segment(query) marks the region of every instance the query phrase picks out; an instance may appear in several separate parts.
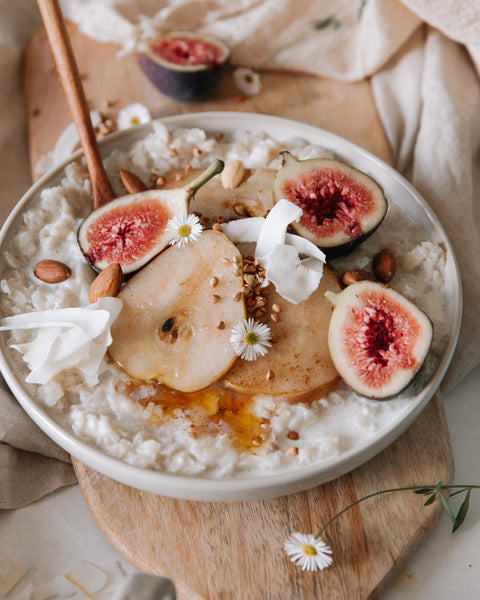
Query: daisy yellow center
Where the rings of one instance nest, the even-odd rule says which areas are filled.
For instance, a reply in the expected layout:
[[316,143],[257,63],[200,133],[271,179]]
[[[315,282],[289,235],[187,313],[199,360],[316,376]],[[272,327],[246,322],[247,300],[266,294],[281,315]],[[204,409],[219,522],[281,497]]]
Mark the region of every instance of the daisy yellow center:
[[183,225],[181,225],[178,229],[178,235],[183,238],[189,236],[191,232],[191,228],[189,225],[185,224]]
[[314,556],[317,554],[317,550],[312,545],[308,544],[304,544],[302,547],[302,551],[305,555],[310,556]]
[[133,117],[131,117],[130,122],[132,126],[138,125],[140,122],[139,118],[135,116]]
[[253,82],[253,76],[250,74],[246,74],[245,77],[245,81],[250,84],[251,83]]
[[253,332],[247,332],[244,338],[244,342],[249,345],[253,345],[252,346],[256,344],[258,340],[257,335]]

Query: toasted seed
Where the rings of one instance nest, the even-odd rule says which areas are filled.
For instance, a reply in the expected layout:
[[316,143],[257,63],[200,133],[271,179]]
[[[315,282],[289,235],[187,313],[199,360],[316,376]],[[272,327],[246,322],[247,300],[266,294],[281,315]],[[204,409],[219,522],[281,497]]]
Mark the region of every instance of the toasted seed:
[[234,302],[238,302],[242,299],[243,293],[241,291],[234,294],[234,296],[232,298]]
[[275,304],[272,304],[272,311],[276,312],[274,313],[279,313],[281,309],[280,308],[277,304],[273,303]]
[[166,181],[165,178],[162,176],[158,176],[155,181],[155,185],[158,187],[164,186]]
[[238,204],[234,206],[234,211],[237,215],[242,216],[245,214],[246,210],[244,205]]
[[266,450],[269,452],[274,452],[278,450],[279,448],[278,444],[277,444],[274,442],[269,442],[266,447]]
[[220,223],[215,223],[212,225],[212,229],[218,231],[222,232],[223,231],[222,227]]
[[299,435],[297,431],[292,430],[287,433],[287,437],[292,440],[297,440],[299,439]]
[[294,446],[291,446],[286,452],[287,455],[294,456],[298,455],[298,448]]
[[244,281],[248,286],[252,287],[255,281],[255,276],[251,274],[245,274],[244,277]]
[[226,257],[222,257],[221,256],[220,261],[222,264],[226,265],[230,263],[230,259]]
[[185,168],[185,172],[189,173],[190,172],[191,172],[193,168],[191,164],[189,164],[191,163],[187,164]]
[[195,157],[199,157],[202,153],[202,152],[199,148],[195,147],[192,151],[193,156]]
[[271,313],[270,316],[271,320],[275,322],[279,322],[280,321],[280,317],[279,317],[278,313]]
[[169,152],[170,157],[176,157],[178,154],[178,152],[176,148],[171,148]]
[[219,282],[219,279],[217,277],[213,276],[212,276],[210,280],[210,287],[213,288],[217,286]]
[[274,373],[273,371],[269,369],[266,374],[266,381],[271,381],[274,377]]
[[217,303],[221,300],[220,296],[214,294],[210,296],[210,299],[212,303]]
[[224,330],[225,328],[225,322],[222,320],[220,320],[217,325],[216,328],[219,330]]

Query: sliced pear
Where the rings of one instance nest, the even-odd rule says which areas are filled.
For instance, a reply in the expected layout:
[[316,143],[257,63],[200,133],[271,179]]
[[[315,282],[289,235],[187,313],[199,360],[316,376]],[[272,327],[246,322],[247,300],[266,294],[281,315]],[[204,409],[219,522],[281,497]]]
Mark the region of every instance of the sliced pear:
[[[324,297],[325,290],[340,291],[341,287],[334,272],[326,266],[318,288],[308,299],[298,304],[293,304],[284,299],[271,286],[266,294],[267,306],[267,317],[263,320],[271,329],[274,342],[266,355],[259,357],[254,361],[238,360],[223,378],[223,382],[234,389],[244,392],[283,396],[293,400],[309,399],[330,389],[339,379],[339,375],[332,361],[328,347],[328,332],[332,309],[331,303]],[[268,316],[273,312],[272,307],[275,303],[279,309],[277,323]]]
[[[254,170],[246,169],[241,183],[233,189],[224,189],[220,177],[214,177],[200,189],[196,193],[190,204],[190,212],[194,212],[206,219],[213,220],[217,217],[224,217],[228,219],[234,219],[244,216],[261,216],[273,207],[273,187],[276,173],[274,169],[258,168]],[[164,176],[165,182],[161,190],[172,189],[178,186],[179,182],[185,185],[201,173],[201,169],[193,169],[189,172],[181,169],[168,172]]]
[[111,329],[113,342],[109,350],[110,355],[131,377],[141,380],[158,380],[170,387],[185,392],[196,391],[219,379],[237,359],[229,340],[231,328],[245,317],[245,305],[242,294],[243,276],[241,272],[241,255],[225,235],[214,230],[203,231],[198,241],[181,246],[176,245],[167,249],[128,281],[118,296],[123,300],[123,309]]

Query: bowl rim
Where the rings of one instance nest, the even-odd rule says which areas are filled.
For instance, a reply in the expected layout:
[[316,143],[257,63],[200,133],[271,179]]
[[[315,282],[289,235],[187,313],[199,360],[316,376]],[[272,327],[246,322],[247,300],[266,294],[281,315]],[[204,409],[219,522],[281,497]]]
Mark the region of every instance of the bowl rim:
[[[442,358],[426,385],[404,415],[405,410],[384,428],[380,436],[337,456],[289,470],[280,470],[268,475],[224,477],[220,478],[180,475],[130,465],[81,440],[58,424],[29,394],[25,384],[16,374],[16,369],[7,344],[5,332],[0,338],[0,370],[12,392],[26,412],[43,431],[65,450],[88,466],[124,484],[157,494],[189,500],[218,501],[248,500],[279,496],[304,490],[334,479],[364,464],[398,438],[416,418],[436,392],[450,363],[458,340],[462,315],[462,290],[459,268],[450,240],[436,215],[422,196],[406,179],[381,159],[354,143],[320,128],[281,117],[243,112],[208,111],[197,113],[190,113],[155,119],[171,130],[188,127],[218,130],[221,122],[253,127],[267,131],[271,137],[277,137],[270,129],[283,128],[304,139],[321,138],[325,143],[315,142],[328,148],[334,146],[365,160],[375,169],[379,169],[404,189],[420,206],[445,245],[450,276],[453,284],[452,297],[452,326]],[[82,158],[83,152],[78,150],[56,167],[38,179],[19,201],[6,219],[0,231],[0,252],[5,248],[11,229],[28,204],[35,202],[37,196],[43,188],[57,185],[67,165]],[[102,157],[122,144],[132,143],[153,131],[154,121],[111,134],[99,142]]]

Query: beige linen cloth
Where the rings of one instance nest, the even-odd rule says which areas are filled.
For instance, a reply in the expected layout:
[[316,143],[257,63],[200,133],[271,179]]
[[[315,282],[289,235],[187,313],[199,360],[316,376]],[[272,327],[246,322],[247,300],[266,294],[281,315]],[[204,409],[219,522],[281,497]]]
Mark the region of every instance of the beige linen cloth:
[[[437,213],[453,244],[463,277],[464,319],[457,352],[442,387],[449,390],[480,362],[480,315],[476,307],[480,293],[480,161],[480,3],[476,0],[307,0],[105,0],[63,0],[64,15],[76,22],[84,33],[98,40],[120,42],[127,52],[139,33],[179,28],[203,30],[224,38],[233,49],[233,64],[256,67],[267,59],[268,69],[301,71],[351,82],[370,77],[376,103],[390,144],[395,166],[413,183]],[[28,35],[41,23],[33,0],[0,0],[0,89],[1,215],[3,220],[30,183],[21,84],[21,52]],[[0,391],[0,508],[19,507],[59,487],[76,481],[67,456],[37,429],[4,387]]]

